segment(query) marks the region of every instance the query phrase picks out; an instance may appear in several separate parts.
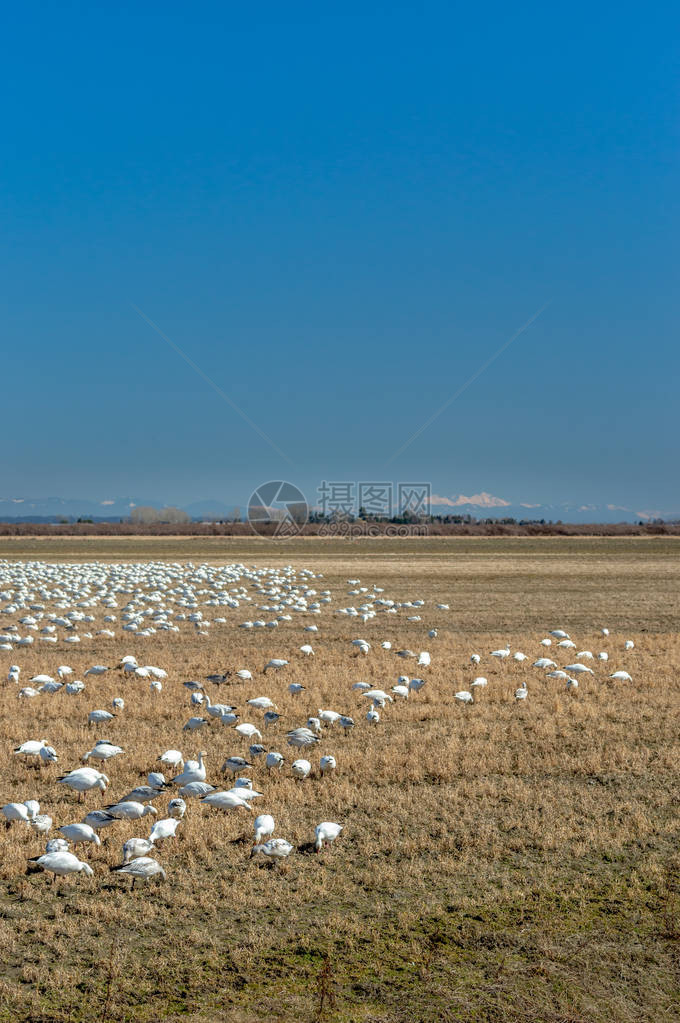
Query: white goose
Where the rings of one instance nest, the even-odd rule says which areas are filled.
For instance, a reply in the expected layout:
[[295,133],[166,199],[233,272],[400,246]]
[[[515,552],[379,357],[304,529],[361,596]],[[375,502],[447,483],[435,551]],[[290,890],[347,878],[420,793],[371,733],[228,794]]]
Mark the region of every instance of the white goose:
[[141,856],[121,865],[112,867],[110,871],[126,874],[132,877],[132,888],[134,888],[135,882],[139,880],[148,880],[153,877],[157,876],[166,881],[166,875],[165,871],[158,861],[146,856]]
[[273,816],[267,814],[263,814],[256,817],[254,821],[254,845],[256,846],[261,843],[262,839],[272,835],[275,829],[275,822]]
[[93,876],[94,872],[88,864],[80,860],[73,854],[67,851],[57,851],[46,853],[39,857],[31,858],[29,862],[35,863],[45,871],[53,873],[53,884],[57,878],[77,873],[82,873],[89,877]]
[[344,827],[334,822],[323,822],[316,826],[315,831],[316,840],[315,843],[315,852],[320,852],[322,848],[329,848],[332,843],[337,839]]
[[84,799],[84,793],[95,788],[99,788],[102,792],[106,791],[109,779],[105,774],[88,767],[73,770],[67,774],[59,778],[57,781],[78,792],[80,800]]

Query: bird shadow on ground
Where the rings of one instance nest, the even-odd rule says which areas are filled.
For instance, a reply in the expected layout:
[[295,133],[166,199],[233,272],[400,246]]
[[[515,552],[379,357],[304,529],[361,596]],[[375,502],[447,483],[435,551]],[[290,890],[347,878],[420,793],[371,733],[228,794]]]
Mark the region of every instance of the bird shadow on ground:
[[303,855],[310,855],[315,854],[315,843],[311,841],[298,845],[297,852]]

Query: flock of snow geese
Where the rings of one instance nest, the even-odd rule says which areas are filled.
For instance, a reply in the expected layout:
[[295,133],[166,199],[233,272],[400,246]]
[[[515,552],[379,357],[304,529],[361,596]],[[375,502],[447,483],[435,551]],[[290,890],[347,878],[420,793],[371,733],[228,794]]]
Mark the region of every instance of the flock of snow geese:
[[[216,718],[248,746],[248,756],[229,752],[222,765],[221,776],[231,778],[231,787],[218,789],[207,781],[206,751],[189,761],[179,749],[159,750],[157,762],[171,777],[156,769],[118,800],[88,811],[81,821],[58,824],[33,798],[5,803],[0,809],[8,829],[22,826],[46,840],[45,854],[29,858],[29,870],[41,868],[55,878],[75,874],[94,875],[91,865],[70,850],[101,845],[100,833],[122,821],[151,821],[149,836],[128,838],[122,846],[122,863],[110,869],[139,881],[167,876],[155,855],[163,843],[176,837],[191,799],[223,811],[243,809],[254,813],[253,802],[264,797],[248,775],[258,762],[269,772],[283,770],[284,754],[264,742],[263,735],[285,734],[286,743],[300,754],[319,747],[337,728],[349,733],[358,724],[351,715],[329,708],[307,711],[305,721],[280,733],[276,728],[281,716],[271,695],[254,695],[245,702],[249,714],[262,716],[261,727],[242,720],[232,704],[212,702],[206,687],[238,682],[254,688],[253,671],[268,685],[269,673],[294,675],[294,659],[312,657],[319,630],[313,617],[333,614],[373,626],[380,621],[392,624],[401,616],[411,623],[421,623],[425,600],[397,601],[385,597],[383,588],[362,586],[359,578],[346,581],[357,604],[334,609],[332,591],[314,589],[324,577],[307,569],[160,562],[61,564],[1,561],[0,570],[0,623],[0,650],[20,661],[18,652],[37,644],[72,646],[86,640],[113,650],[118,635],[141,646],[146,638],[164,631],[190,631],[199,639],[229,625],[246,629],[272,629],[299,620],[301,630],[312,638],[284,657],[272,657],[261,667],[212,674],[197,680],[170,677],[171,673],[130,654],[88,667],[80,681],[67,663],[31,676],[24,685],[20,663],[9,665],[5,693],[26,701],[59,698],[50,708],[56,717],[79,712],[83,698],[96,701],[97,679],[112,671],[122,681],[147,685],[155,699],[163,700],[164,687],[183,687],[189,706],[189,719],[177,722],[177,737],[199,731]],[[577,690],[579,676],[603,670],[615,682],[633,681],[624,668],[608,673],[609,652],[580,649],[563,629],[554,629],[539,642],[544,654],[533,660],[520,651],[512,652],[510,644],[485,654],[471,653],[473,669],[487,658],[528,662],[544,677],[563,681],[568,691]],[[81,763],[57,778],[53,784],[68,787],[83,802],[87,793],[106,793],[111,780],[101,768],[127,751],[105,738],[99,738],[82,754]],[[427,685],[427,678],[395,673],[388,690],[359,681],[351,686],[369,728],[378,727],[385,708],[414,696]],[[272,864],[282,863],[295,849],[284,837],[274,837],[277,822],[269,812],[254,817],[252,855],[262,856]],[[13,755],[39,767],[61,764],[60,752],[46,739],[16,737]],[[431,663],[430,652],[396,648],[386,639],[379,645],[426,675]],[[110,710],[95,707],[87,712],[88,727],[101,728],[125,711],[125,698],[114,697]],[[324,820],[315,828],[315,851],[330,847],[343,831],[343,825]],[[481,674],[451,697],[469,706],[489,680]],[[313,773],[312,761],[301,756],[289,765],[292,776],[302,782]],[[372,644],[364,638],[348,641],[348,657],[370,657]],[[331,775],[338,767],[335,756],[326,752],[319,760],[319,776]],[[306,689],[300,682],[290,681],[288,691],[302,706]],[[526,680],[513,693],[517,701],[527,701],[530,689]],[[153,803],[169,793],[166,816],[161,816]],[[245,608],[264,616],[239,622]],[[560,667],[546,652],[574,661]],[[66,707],[61,698],[79,697],[77,707]],[[622,656],[635,646],[629,639],[616,654]],[[436,642],[437,628],[428,629],[428,639]],[[439,603],[436,612],[449,612],[449,605]],[[605,642],[610,632],[603,627],[600,638]]]

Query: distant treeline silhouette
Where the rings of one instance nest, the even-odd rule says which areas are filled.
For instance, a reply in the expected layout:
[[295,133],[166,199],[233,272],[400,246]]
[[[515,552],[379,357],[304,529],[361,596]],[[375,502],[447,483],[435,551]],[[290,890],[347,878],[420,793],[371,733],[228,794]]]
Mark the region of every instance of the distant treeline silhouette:
[[[410,518],[403,516],[389,520],[375,521],[356,519],[333,523],[318,517],[300,528],[298,534],[312,536],[346,536],[354,538],[403,535],[452,536],[617,536],[680,535],[680,522],[653,521],[633,523],[574,523],[504,519],[477,519],[455,516]],[[171,521],[101,521],[85,520],[56,522],[16,521],[0,522],[0,536],[253,536],[253,531],[248,523],[240,521],[209,522],[187,521],[189,516],[175,516]],[[273,535],[280,533],[280,522],[258,523],[258,535]]]

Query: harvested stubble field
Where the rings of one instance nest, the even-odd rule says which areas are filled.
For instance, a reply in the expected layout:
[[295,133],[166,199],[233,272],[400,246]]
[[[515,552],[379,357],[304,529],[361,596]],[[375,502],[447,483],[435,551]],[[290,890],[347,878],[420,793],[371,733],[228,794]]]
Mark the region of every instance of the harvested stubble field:
[[[212,700],[236,704],[243,720],[262,722],[244,703],[250,696],[271,695],[283,716],[264,741],[286,755],[286,767],[270,778],[260,761],[250,776],[264,795],[255,812],[270,812],[295,849],[282,870],[248,858],[253,818],[242,810],[222,813],[192,801],[176,838],[159,849],[169,880],[130,889],[129,879],[109,873],[126,838],[149,830],[125,821],[103,832],[103,847],[83,852],[96,877],[71,877],[52,887],[46,874],[25,874],[27,858],[42,853],[44,842],[20,824],[0,835],[0,936],[3,952],[0,1019],[38,1023],[93,1020],[304,1021],[379,1023],[417,1021],[544,1021],[552,1023],[657,1022],[680,1018],[679,621],[680,541],[671,539],[333,541],[181,540],[146,538],[2,539],[0,558],[74,561],[155,559],[308,568],[324,575],[312,585],[333,591],[332,611],[256,631],[236,628],[254,609],[230,610],[205,638],[187,629],[138,639],[114,626],[117,636],[3,652],[3,680],[12,661],[22,665],[22,681],[69,663],[79,679],[91,664],[115,665],[127,653],[169,671],[160,696],[115,670],[87,681],[85,693],[17,700],[15,686],[3,686],[0,728],[0,803],[36,797],[58,825],[80,819],[85,811],[56,780],[103,734],[127,751],[103,767],[112,781],[108,793],[86,796],[86,809],[111,803],[144,780],[164,748],[208,752],[208,780],[217,785],[225,754],[247,753],[248,743],[217,721],[191,735],[181,729],[193,712],[181,681],[247,666],[254,681],[207,689]],[[573,693],[528,665],[546,651],[539,643],[554,628],[564,628],[582,649],[610,651],[609,666],[597,662]],[[333,613],[361,599],[347,596],[351,577],[395,600],[424,599],[420,622],[406,622],[407,611],[363,622]],[[284,734],[323,706],[354,715],[357,725],[349,735],[326,730],[319,748],[299,754],[285,745]],[[402,672],[428,680],[422,692],[386,708],[374,729],[352,684],[361,679],[389,690]],[[59,768],[33,769],[10,752],[19,741],[45,736],[59,752]],[[345,830],[331,850],[316,857],[310,843],[321,820],[340,821]],[[87,728],[87,711],[109,705],[123,695],[126,709],[103,729]],[[472,707],[457,703],[452,695],[481,673],[489,682]],[[312,760],[315,774],[301,784],[290,778],[289,764],[300,754]],[[421,670],[393,653],[403,647],[431,652],[432,667]],[[506,642],[530,656],[524,665],[487,656]],[[319,779],[317,761],[327,752],[338,758],[335,776]],[[291,660],[286,670],[261,676],[262,667],[273,655]],[[349,641],[360,636],[373,644],[368,657],[356,657]],[[631,672],[632,685],[605,678],[619,667]],[[513,691],[527,678],[530,697],[516,703]],[[308,687],[298,698],[286,691],[291,680]],[[297,648],[311,640],[316,656],[303,658]],[[317,635],[302,632],[310,620],[320,627]]]

